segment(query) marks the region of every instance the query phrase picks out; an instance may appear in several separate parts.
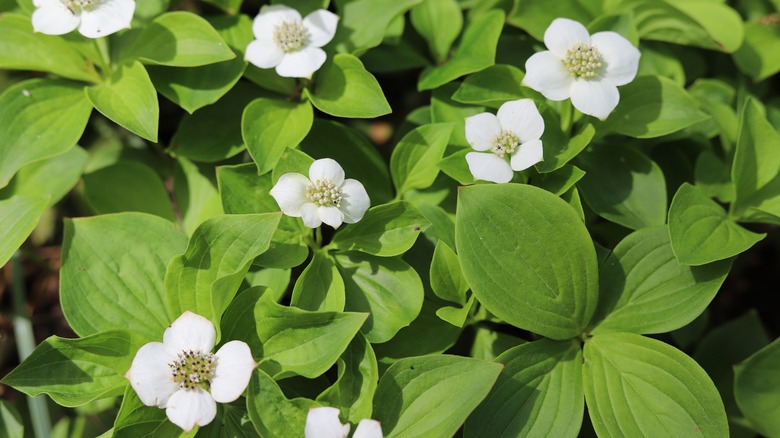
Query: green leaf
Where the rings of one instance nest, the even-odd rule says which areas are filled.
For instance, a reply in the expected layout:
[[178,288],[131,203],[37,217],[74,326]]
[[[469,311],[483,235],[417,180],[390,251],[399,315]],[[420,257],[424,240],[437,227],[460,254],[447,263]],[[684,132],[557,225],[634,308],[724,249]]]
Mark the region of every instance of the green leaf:
[[672,201],[669,212],[669,230],[672,248],[677,259],[680,263],[697,266],[732,257],[745,251],[764,238],[766,234],[753,233],[740,226],[729,217],[722,207],[708,197],[698,188],[686,183],[680,187]]
[[636,138],[653,138],[673,133],[700,122],[707,120],[710,116],[700,111],[698,102],[694,99],[679,85],[667,78],[654,76],[643,76],[637,78],[629,84],[620,88],[620,102],[607,120],[596,127],[599,132],[621,134]]
[[207,21],[194,13],[182,11],[174,11],[158,16],[138,34],[124,58],[131,59],[139,58],[144,63],[183,67],[193,67],[211,64],[232,59],[236,56],[219,34]]
[[461,9],[456,0],[427,0],[412,8],[410,15],[412,25],[419,34],[427,41],[430,52],[437,61],[441,61],[447,58],[452,44],[459,35],[463,25],[463,17]]
[[584,402],[582,380],[582,354],[578,341],[554,341],[543,339],[539,341],[519,345],[498,356],[495,361],[505,366],[487,397],[469,417],[465,425],[464,437],[510,437],[529,436],[574,437],[578,435],[584,412]]
[[156,90],[143,65],[136,61],[129,64],[121,65],[115,73],[105,82],[85,89],[87,96],[96,109],[104,115],[121,126],[138,135],[153,142],[157,142],[159,115],[159,108]]
[[660,167],[645,155],[631,146],[619,144],[591,145],[588,150],[578,155],[576,165],[587,173],[577,185],[588,205],[596,214],[606,219],[632,229],[640,229],[644,227],[665,224],[667,212],[667,196],[665,179]]
[[24,438],[24,424],[18,412],[12,404],[5,401],[0,400],[0,436],[7,438]]
[[371,418],[373,405],[373,399],[379,379],[376,357],[371,345],[362,335],[358,334],[351,342],[338,360],[338,377],[335,383],[317,397],[317,401],[326,405],[340,408],[342,416],[352,423],[357,423],[364,418]]
[[359,56],[368,49],[378,46],[382,41],[389,26],[392,21],[423,0],[355,0],[344,3],[339,12],[340,19],[336,34],[330,45],[340,52],[352,53]]
[[733,55],[734,62],[741,72],[749,76],[756,82],[761,81],[780,71],[780,58],[776,56],[780,47],[780,27],[768,21],[766,22],[757,21],[744,23],[744,43]]
[[176,220],[167,190],[159,176],[154,170],[144,164],[134,161],[120,161],[115,164],[84,175],[84,192],[91,207],[99,214],[106,214],[127,211],[134,211],[153,214],[172,221]]
[[465,134],[465,119],[470,116],[485,112],[485,107],[481,106],[467,105],[454,101],[451,97],[458,88],[458,83],[452,82],[433,90],[430,103],[430,120],[420,121],[416,123],[421,125],[429,123],[453,123],[454,127],[449,141],[450,145],[467,147],[471,149],[470,145],[466,139]]
[[454,126],[450,123],[442,123],[440,124],[426,124],[411,131],[402,138],[393,150],[390,161],[390,167],[397,193],[403,194],[412,189],[424,189],[430,186],[436,178],[439,170],[436,164],[442,159]]
[[728,437],[728,424],[723,404],[717,391],[707,374],[688,356],[676,349],[660,341],[628,333],[609,333],[595,336],[586,341],[584,349],[584,387],[588,410],[594,429],[599,436],[653,436],[663,431],[670,436],[691,436]]
[[563,167],[553,172],[540,174],[539,177],[532,177],[531,180],[535,186],[542,188],[558,196],[561,196],[572,188],[586,173],[574,165],[564,165]]
[[91,105],[84,94],[81,86],[70,81],[43,79],[34,79],[19,83],[6,89],[0,96],[0,169],[0,187],[4,187],[19,168],[31,162],[59,155],[74,147],[84,131],[92,109]]
[[585,3],[577,0],[557,0],[553,2],[545,0],[525,0],[518,3],[512,14],[508,18],[508,23],[526,31],[538,41],[543,41],[543,36],[545,31],[554,19],[559,18],[567,18],[584,23],[590,22],[592,18],[592,14],[588,12]]
[[424,293],[422,283],[416,271],[400,258],[390,257],[378,257],[356,252],[337,254],[335,257],[339,271],[344,281],[346,294],[346,311],[365,312],[370,314],[361,331],[369,342],[378,343],[389,341],[401,328],[409,325],[418,315],[422,306]]
[[465,158],[466,154],[474,150],[470,149],[463,149],[446,157],[436,165],[448,176],[462,185],[474,184],[475,180],[468,166],[468,164]]
[[3,227],[3,238],[0,242],[0,266],[5,265],[14,253],[24,242],[37,225],[39,219],[49,204],[49,196],[33,196],[17,195],[8,199],[0,200],[0,223]]
[[93,400],[122,394],[128,382],[124,375],[130,367],[133,358],[142,341],[127,331],[119,330],[110,330],[79,339],[66,339],[52,336],[39,345],[27,359],[4,378],[2,382],[30,396],[47,394],[57,403],[63,406],[72,407],[83,405]]
[[527,87],[522,86],[524,75],[523,71],[511,65],[496,64],[468,76],[453,95],[452,99],[460,103],[497,106],[507,101],[520,99],[537,97],[538,93]]
[[65,220],[62,256],[60,298],[63,310],[69,324],[78,335],[85,336],[117,328],[137,333],[146,339],[160,340],[163,332],[175,318],[169,318],[163,286],[166,265],[171,258],[185,249],[187,240],[185,236],[174,228],[172,223],[156,216],[139,213],[117,214]]
[[65,153],[60,155],[30,163],[21,168],[11,181],[9,185],[0,190],[0,199],[8,198],[14,195],[22,195],[30,197],[43,196],[50,196],[48,206],[53,206],[67,194],[79,180],[89,157],[86,151],[77,145]]
[[344,283],[332,257],[325,251],[315,251],[309,264],[303,271],[295,284],[292,294],[291,305],[305,310],[320,311],[333,311],[340,312],[344,310],[345,300],[345,290]]
[[412,205],[403,201],[371,207],[366,213],[362,220],[337,232],[333,239],[332,244],[337,249],[346,251],[355,250],[378,256],[387,257],[400,255],[407,251],[414,243],[420,233],[430,226],[430,222]]
[[186,434],[180,428],[169,421],[164,410],[156,407],[150,407],[143,404],[132,387],[128,385],[125,391],[120,408],[114,423],[114,431],[112,436],[116,438],[134,438],[139,437],[152,438],[178,437]]
[[300,438],[302,431],[304,430],[309,409],[317,406],[316,402],[303,398],[288,400],[276,382],[269,376],[258,368],[254,373],[247,389],[247,411],[252,422],[261,436],[285,438]]
[[776,371],[780,365],[780,340],[776,340],[734,367],[735,378],[734,383],[734,394],[738,405],[744,415],[750,420],[750,424],[762,435],[769,436],[777,436],[780,432],[780,377]]
[[201,224],[208,219],[222,214],[223,212],[213,166],[199,166],[182,157],[177,157],[177,164],[174,174],[174,192],[176,203],[184,231],[190,235]]
[[426,68],[421,74],[418,84],[418,90],[422,91],[436,88],[464,75],[479,71],[494,64],[498,39],[501,33],[505,17],[503,11],[497,10],[492,10],[479,16],[469,23],[464,32],[459,45],[452,57],[445,63],[440,66]]
[[251,102],[244,110],[241,121],[242,136],[250,154],[257,165],[259,174],[263,174],[272,170],[286,149],[296,147],[308,134],[313,122],[313,112],[311,104],[307,102],[300,103],[264,98],[260,98]]
[[444,300],[464,305],[467,303],[466,293],[469,288],[468,284],[463,276],[457,254],[447,245],[444,241],[440,240],[435,247],[431,262],[429,275],[431,288],[435,295]]
[[487,310],[508,323],[553,339],[566,339],[580,335],[588,324],[597,304],[598,282],[596,255],[591,239],[582,221],[566,202],[545,190],[526,185],[504,184],[500,185],[478,185],[460,188],[456,220],[456,243],[463,274],[477,298]]
[[218,7],[223,10],[228,14],[232,15],[238,13],[243,2],[243,0],[203,0],[206,2]]
[[14,42],[0,46],[0,69],[43,71],[52,73],[66,78],[90,82],[95,82],[99,79],[94,69],[88,68],[90,65],[78,51],[60,36],[46,35],[34,32],[31,23],[30,17],[13,13],[3,13],[0,17],[0,41]]
[[658,226],[639,230],[629,235],[619,243],[601,267],[600,278],[600,301],[597,313],[599,319],[604,318],[590,333],[627,332],[640,334],[661,333],[677,329],[692,321],[703,312],[715,296],[729,271],[731,260],[717,262],[703,266],[690,266],[679,264],[673,252],[667,226]]
[[482,401],[497,378],[503,367],[499,364],[470,358],[443,355],[403,358],[389,367],[380,380],[374,399],[374,419],[381,422],[384,436],[388,438],[399,437],[417,437],[452,436],[460,427],[470,412]]
[[349,54],[340,53],[335,55],[325,63],[317,74],[314,90],[304,89],[305,94],[316,108],[323,112],[337,117],[356,118],[375,118],[390,113],[391,109],[376,78],[367,71],[359,59]]
[[237,291],[254,258],[268,249],[272,236],[276,229],[282,213],[262,214],[232,215],[217,216],[206,221],[195,230],[184,253],[175,257],[169,262],[165,276],[165,287],[168,303],[169,315],[173,320],[187,309],[211,320],[216,326],[225,309]]
[[[536,169],[541,173],[553,172],[564,167],[569,161],[573,159],[589,145],[596,132],[595,127],[591,124],[587,124],[575,134],[570,137],[562,132],[558,128],[560,121],[556,116],[551,120],[546,117],[545,124],[545,132],[542,137],[544,160],[536,165]],[[544,116],[548,116],[552,112],[542,111]]]

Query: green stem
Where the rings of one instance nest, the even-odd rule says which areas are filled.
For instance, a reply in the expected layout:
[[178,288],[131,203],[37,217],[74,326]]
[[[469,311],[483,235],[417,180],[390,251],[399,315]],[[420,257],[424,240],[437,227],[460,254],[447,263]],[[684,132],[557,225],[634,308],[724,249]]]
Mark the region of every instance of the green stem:
[[103,38],[97,38],[93,39],[97,50],[100,56],[99,62],[98,63],[102,71],[104,77],[110,77],[111,73],[111,68],[110,53],[108,45],[108,41],[105,37]]

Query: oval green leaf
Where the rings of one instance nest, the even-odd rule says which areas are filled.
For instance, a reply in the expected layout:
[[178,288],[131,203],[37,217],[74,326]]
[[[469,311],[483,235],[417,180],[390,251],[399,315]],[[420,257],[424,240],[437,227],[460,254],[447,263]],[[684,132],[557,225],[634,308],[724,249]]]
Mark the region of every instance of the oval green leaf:
[[260,98],[251,102],[244,110],[241,121],[242,136],[249,152],[258,167],[258,174],[263,174],[273,169],[287,148],[294,148],[305,138],[311,128],[313,121],[313,111],[311,105],[307,102],[299,103],[267,98]]
[[352,55],[342,53],[334,55],[332,59],[328,60],[316,75],[315,87],[313,91],[307,88],[304,91],[316,108],[323,112],[337,117],[356,118],[373,118],[390,113],[391,109],[376,78],[366,70],[361,61]]

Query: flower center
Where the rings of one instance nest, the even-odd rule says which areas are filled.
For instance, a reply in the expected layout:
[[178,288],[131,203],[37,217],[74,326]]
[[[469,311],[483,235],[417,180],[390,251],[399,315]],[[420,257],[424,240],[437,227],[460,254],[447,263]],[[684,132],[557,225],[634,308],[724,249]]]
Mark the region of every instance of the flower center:
[[83,10],[89,11],[94,9],[97,7],[101,0],[61,0],[70,11],[74,13],[77,13]]
[[289,53],[299,50],[305,43],[307,38],[307,31],[301,21],[287,21],[275,26],[273,37],[276,43],[284,52]]
[[566,56],[562,61],[567,68],[574,76],[584,78],[594,78],[599,76],[604,63],[603,57],[597,47],[586,45],[581,43],[577,43],[568,50]]
[[174,382],[178,384],[181,389],[191,390],[200,387],[207,389],[209,385],[210,380],[213,376],[216,365],[216,359],[212,353],[203,353],[199,351],[191,350],[179,352],[177,359],[169,364]]
[[507,154],[512,155],[516,150],[520,143],[518,138],[512,131],[504,131],[493,138],[491,151],[503,159]]
[[314,203],[320,206],[334,206],[339,207],[342,200],[342,190],[334,185],[330,180],[317,180],[309,185],[306,190],[306,197]]

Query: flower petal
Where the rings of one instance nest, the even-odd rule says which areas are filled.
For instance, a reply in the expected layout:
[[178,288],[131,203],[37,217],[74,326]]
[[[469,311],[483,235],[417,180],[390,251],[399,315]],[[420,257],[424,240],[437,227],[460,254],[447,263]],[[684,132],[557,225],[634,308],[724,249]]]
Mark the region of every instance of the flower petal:
[[540,138],[544,131],[544,121],[532,99],[521,99],[504,103],[499,109],[497,113],[497,117],[504,131],[511,131],[518,137],[521,143],[523,143]]
[[591,37],[592,43],[599,51],[603,56],[606,66],[605,77],[616,86],[624,85],[632,81],[635,77],[637,73],[640,56],[639,50],[635,47],[626,39],[618,33],[606,31],[608,32],[598,32]]
[[347,223],[355,223],[361,220],[367,210],[370,206],[370,199],[362,183],[354,179],[346,179],[341,187],[342,191],[342,200],[339,208],[342,212],[344,216],[343,222]]
[[502,130],[501,124],[496,116],[486,112],[465,118],[465,135],[468,142],[474,150],[481,151],[485,151],[491,149],[493,140],[497,135],[501,134]]
[[239,397],[244,391],[249,383],[249,378],[252,377],[252,371],[258,365],[252,357],[252,352],[246,342],[236,341],[230,341],[219,349],[214,356],[217,360],[217,366],[214,370],[214,375],[211,379],[211,395],[218,403],[230,403]]
[[469,152],[466,156],[467,163],[472,174],[476,179],[498,183],[505,183],[512,180],[513,172],[509,164],[503,159],[492,153]]
[[303,205],[300,210],[301,216],[303,220],[305,225],[310,228],[316,228],[320,226],[322,222],[318,215],[318,211],[319,207],[315,204],[310,202]]
[[34,31],[51,35],[60,35],[68,33],[79,27],[80,17],[72,12],[59,0],[42,0],[35,6],[39,6],[33,13],[31,18]]
[[216,417],[216,403],[210,394],[202,388],[198,388],[193,390],[178,390],[169,400],[166,410],[166,414],[169,420],[187,432],[191,431],[196,426],[203,426],[208,424]]
[[294,217],[301,217],[301,208],[307,203],[311,202],[306,196],[306,191],[311,182],[308,178],[301,174],[295,173],[286,173],[280,177],[275,185],[270,191],[270,195],[274,198],[284,214]]
[[570,90],[575,78],[566,68],[561,59],[549,51],[544,51],[533,54],[525,63],[526,73],[523,80],[523,84],[541,93],[548,99],[556,101],[563,100],[570,97]]
[[359,422],[357,427],[354,432],[352,438],[383,438],[383,434],[380,422],[375,420],[369,419],[364,419]]
[[338,187],[341,186],[344,181],[345,174],[343,169],[335,160],[328,158],[320,159],[313,162],[309,169],[309,177],[314,183],[318,180],[323,181],[329,181]]
[[163,343],[167,352],[171,355],[175,357],[182,351],[191,350],[200,351],[206,353],[210,352],[214,346],[216,335],[216,331],[214,326],[211,321],[202,316],[186,310],[182,315],[173,322],[165,331],[163,337]]
[[515,171],[521,171],[526,169],[543,160],[543,153],[542,140],[537,139],[526,142],[520,145],[519,149],[511,157],[510,162],[511,168]]
[[309,36],[308,42],[310,46],[319,48],[325,45],[331,41],[335,35],[339,17],[333,13],[323,9],[319,9],[310,13],[304,18],[303,23],[308,32]]
[[605,120],[618,104],[619,100],[619,93],[616,86],[607,80],[602,79],[600,80],[576,80],[572,88],[571,102],[575,108],[585,114],[596,117],[601,120]]
[[331,407],[317,407],[309,410],[304,431],[305,438],[346,438],[350,429],[350,424],[341,424],[339,417],[339,409]]
[[559,58],[563,59],[571,47],[579,43],[589,45],[591,44],[590,36],[585,26],[578,22],[570,19],[562,18],[556,18],[548,27],[544,34],[544,42],[546,47]]
[[304,78],[311,78],[314,73],[323,65],[327,57],[326,54],[322,49],[314,47],[306,47],[294,52],[286,53],[280,64],[276,66],[276,73],[283,77]]
[[129,28],[132,20],[135,8],[135,0],[103,0],[99,5],[92,10],[83,10],[81,14],[81,22],[79,26],[79,32],[83,35],[89,38],[97,38],[106,36],[114,33],[122,29]]
[[285,5],[264,5],[260,10],[258,14],[253,21],[253,33],[257,39],[268,40],[273,41],[273,36],[276,26],[286,22],[302,22],[302,17],[298,11]]
[[326,207],[320,206],[317,210],[317,214],[320,220],[326,224],[329,225],[335,229],[339,228],[344,221],[345,214],[337,207],[333,206]]
[[129,370],[125,375],[142,402],[146,405],[164,408],[170,397],[179,390],[179,386],[173,381],[171,370],[168,364],[176,358],[165,350],[163,343],[157,342],[151,342],[142,346],[137,352]]
[[275,67],[281,63],[286,53],[272,41],[260,40],[255,40],[250,42],[245,51],[245,58],[247,61],[260,68],[270,68]]

